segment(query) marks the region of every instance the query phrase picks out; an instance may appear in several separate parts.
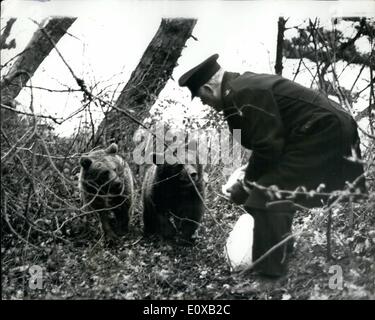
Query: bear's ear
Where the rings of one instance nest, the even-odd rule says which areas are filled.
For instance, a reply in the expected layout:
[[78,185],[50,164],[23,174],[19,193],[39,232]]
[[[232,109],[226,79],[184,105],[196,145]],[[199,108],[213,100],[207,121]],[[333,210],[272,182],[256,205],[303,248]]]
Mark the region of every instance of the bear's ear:
[[89,158],[84,156],[83,157],[82,156],[80,160],[80,164],[84,169],[88,169],[90,166],[92,162],[93,161]]
[[158,153],[154,152],[153,154],[152,152],[152,162],[156,165],[158,165],[163,164],[164,160],[164,155],[162,153]]
[[104,151],[108,154],[116,154],[118,151],[118,147],[116,143],[113,143]]

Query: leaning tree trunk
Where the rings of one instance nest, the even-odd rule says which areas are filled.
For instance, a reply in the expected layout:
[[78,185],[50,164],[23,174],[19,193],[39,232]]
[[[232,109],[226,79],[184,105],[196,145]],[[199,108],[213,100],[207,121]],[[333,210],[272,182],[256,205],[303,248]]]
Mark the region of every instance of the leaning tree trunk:
[[284,36],[286,21],[283,17],[279,17],[278,22],[278,27],[277,46],[276,54],[275,73],[278,75],[282,75],[283,66],[282,62],[283,56],[283,48]]
[[149,110],[155,102],[159,94],[171,76],[187,40],[188,40],[196,23],[196,19],[162,19],[161,23],[158,30],[143,55],[138,65],[131,75],[130,79],[123,89],[116,103],[114,108],[110,110],[101,124],[97,132],[97,137],[100,137],[100,142],[106,144],[113,142],[118,143],[120,150],[126,154],[127,160],[131,161],[131,154],[135,147],[133,140],[133,136],[139,125],[122,113],[117,110],[117,108],[125,110],[141,122],[149,115]]
[[[1,82],[1,103],[10,107],[13,107],[13,101],[32,76],[42,62],[48,55],[54,47],[50,40],[45,35],[42,29],[38,29],[35,33],[25,49],[19,56],[12,66],[10,71],[6,77]],[[43,29],[49,34],[54,43],[57,43],[76,19],[77,18],[65,17],[58,17],[50,19]],[[44,25],[45,21],[41,23]]]
[[12,39],[8,41],[12,27],[16,20],[16,18],[12,18],[7,21],[7,22],[3,32],[2,33],[0,37],[0,50],[7,49],[12,49],[16,47],[16,43],[15,39]]

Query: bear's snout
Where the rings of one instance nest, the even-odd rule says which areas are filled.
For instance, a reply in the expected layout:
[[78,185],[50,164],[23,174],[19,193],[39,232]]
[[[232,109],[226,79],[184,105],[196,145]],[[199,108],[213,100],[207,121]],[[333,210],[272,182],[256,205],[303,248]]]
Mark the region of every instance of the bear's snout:
[[121,193],[123,185],[121,181],[118,179],[114,180],[110,185],[110,189],[111,193],[117,194]]
[[196,181],[198,177],[198,173],[197,172],[194,172],[190,173],[191,178],[195,181]]
[[189,176],[189,174],[191,178],[195,183],[199,178],[197,168],[191,165],[187,165],[184,167],[184,171],[182,175],[183,177],[182,181],[190,182]]
[[[186,173],[182,173],[180,181],[181,181],[188,185],[192,182],[190,181],[197,182],[199,179],[199,177],[197,172],[184,172]],[[191,180],[189,178],[189,174],[191,178]]]

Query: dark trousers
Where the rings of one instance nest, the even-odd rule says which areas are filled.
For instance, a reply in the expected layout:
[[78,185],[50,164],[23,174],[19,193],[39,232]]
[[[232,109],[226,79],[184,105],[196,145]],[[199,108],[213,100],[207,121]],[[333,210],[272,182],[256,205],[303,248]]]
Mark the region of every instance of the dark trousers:
[[[253,263],[271,248],[291,234],[291,229],[294,212],[292,211],[265,210],[247,207],[245,206],[246,211],[254,217],[254,230],[253,253]],[[290,252],[293,245],[292,238],[284,244],[280,246],[254,267],[255,270],[262,274],[269,276],[280,276],[286,273],[287,262],[286,257],[287,253]]]

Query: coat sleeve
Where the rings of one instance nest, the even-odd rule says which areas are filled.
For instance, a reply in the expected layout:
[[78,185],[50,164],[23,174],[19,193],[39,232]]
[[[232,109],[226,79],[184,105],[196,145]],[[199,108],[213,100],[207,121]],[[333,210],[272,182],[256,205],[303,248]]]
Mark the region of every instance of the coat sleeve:
[[282,153],[284,145],[284,132],[283,125],[279,110],[272,94],[269,90],[256,90],[244,89],[232,95],[233,107],[239,111],[235,115],[228,117],[228,123],[231,130],[236,129],[241,129],[241,144],[245,147],[253,151],[246,169],[245,179],[252,181],[256,181],[273,166],[277,163]]

